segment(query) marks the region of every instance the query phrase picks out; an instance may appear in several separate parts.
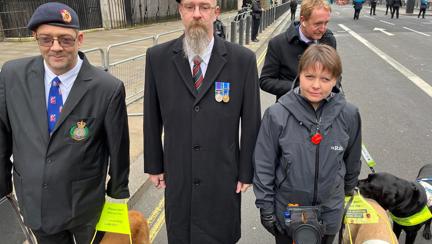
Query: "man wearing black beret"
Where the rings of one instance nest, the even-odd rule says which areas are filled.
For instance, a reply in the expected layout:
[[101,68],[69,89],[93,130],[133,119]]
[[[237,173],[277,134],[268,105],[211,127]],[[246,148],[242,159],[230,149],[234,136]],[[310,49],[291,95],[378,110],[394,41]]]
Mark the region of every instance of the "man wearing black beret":
[[[83,33],[79,31],[79,21],[76,12],[68,6],[61,3],[52,2],[41,5],[37,8],[29,21],[28,26],[37,42],[40,50],[40,56],[9,61],[4,65],[0,74],[0,198],[12,193],[12,177],[24,222],[33,231],[39,244],[88,244],[91,240],[105,200],[105,191],[111,198],[124,199],[129,197],[128,183],[129,167],[129,142],[127,116],[125,101],[125,89],[123,83],[109,74],[91,65],[83,53],[78,51],[83,42]],[[108,165],[110,178],[106,188],[106,180]]]
[[[148,49],[146,59],[144,106],[144,160],[145,172],[150,174],[150,180],[156,187],[165,189],[165,203],[168,243],[173,244],[185,243],[192,244],[234,244],[241,238],[240,222],[241,196],[251,184],[253,175],[252,154],[261,119],[260,112],[260,98],[258,82],[256,58],[253,52],[243,47],[226,41],[214,35],[213,24],[220,12],[215,0],[177,0],[179,11],[185,31],[181,37]],[[164,135],[162,143],[162,128]]]

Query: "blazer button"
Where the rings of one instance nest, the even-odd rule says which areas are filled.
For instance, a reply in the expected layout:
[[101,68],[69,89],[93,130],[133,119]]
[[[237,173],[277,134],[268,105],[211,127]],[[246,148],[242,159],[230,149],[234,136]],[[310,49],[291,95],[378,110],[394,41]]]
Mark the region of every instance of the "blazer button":
[[50,164],[52,163],[52,160],[51,159],[47,159],[47,163]]
[[194,109],[195,112],[199,112],[200,108],[199,106],[195,106]]
[[47,189],[48,187],[48,186],[45,182],[43,185],[43,189]]
[[199,151],[201,147],[199,146],[201,145],[195,145],[191,148],[194,149],[192,150]]

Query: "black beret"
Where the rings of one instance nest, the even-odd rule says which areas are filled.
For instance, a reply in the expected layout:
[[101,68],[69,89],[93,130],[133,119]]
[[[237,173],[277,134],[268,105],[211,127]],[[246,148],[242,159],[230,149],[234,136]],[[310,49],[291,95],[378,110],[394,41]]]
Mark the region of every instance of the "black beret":
[[79,29],[79,21],[77,13],[73,9],[66,5],[62,3],[54,2],[50,2],[41,5],[35,10],[29,22],[27,28],[33,31],[37,29],[41,24],[46,24],[64,27],[68,28]]

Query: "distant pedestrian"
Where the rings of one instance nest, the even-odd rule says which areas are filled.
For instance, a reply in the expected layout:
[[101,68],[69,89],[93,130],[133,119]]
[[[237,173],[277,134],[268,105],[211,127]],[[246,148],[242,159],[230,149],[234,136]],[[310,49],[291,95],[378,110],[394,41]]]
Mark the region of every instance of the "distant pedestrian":
[[217,18],[216,19],[213,23],[213,26],[215,35],[216,35],[224,39],[226,39],[225,28],[225,27],[222,21]]
[[295,20],[295,16],[298,3],[297,0],[290,0],[291,17],[291,21],[294,21]]
[[424,17],[425,19],[425,14],[428,4],[428,0],[421,0],[419,13],[418,16],[419,19],[421,14],[423,19]]
[[393,0],[386,0],[386,11],[385,15],[389,14],[388,13],[389,8],[390,10],[390,15],[392,12],[392,8],[393,10],[392,4],[393,6]]
[[354,0],[353,3],[354,11],[354,15],[353,19],[356,20],[360,19],[359,18],[360,12],[362,8],[364,1],[365,0]]
[[376,15],[375,11],[376,11],[377,0],[370,0],[370,8],[371,6],[370,11],[370,15]]
[[386,0],[386,10],[385,15],[387,15],[390,9],[390,15],[392,11],[393,0]]
[[258,42],[259,40],[257,39],[258,31],[260,23],[262,12],[262,10],[260,0],[253,0],[252,3],[252,37],[251,35],[253,43],[254,42]]
[[402,1],[400,0],[393,0],[393,4],[392,6],[393,8],[391,14],[391,18],[393,19],[395,13],[396,13],[396,17],[398,20],[399,16],[399,9],[401,5],[402,7]]

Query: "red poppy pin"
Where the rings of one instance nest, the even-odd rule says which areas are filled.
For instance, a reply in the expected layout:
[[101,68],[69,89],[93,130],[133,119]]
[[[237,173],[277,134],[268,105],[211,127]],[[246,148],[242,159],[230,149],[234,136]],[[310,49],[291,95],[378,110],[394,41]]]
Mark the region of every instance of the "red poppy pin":
[[316,145],[318,145],[322,140],[322,135],[318,132],[311,137],[311,142]]

